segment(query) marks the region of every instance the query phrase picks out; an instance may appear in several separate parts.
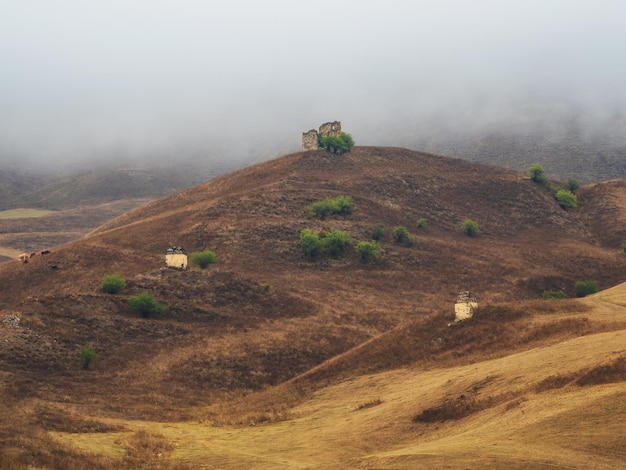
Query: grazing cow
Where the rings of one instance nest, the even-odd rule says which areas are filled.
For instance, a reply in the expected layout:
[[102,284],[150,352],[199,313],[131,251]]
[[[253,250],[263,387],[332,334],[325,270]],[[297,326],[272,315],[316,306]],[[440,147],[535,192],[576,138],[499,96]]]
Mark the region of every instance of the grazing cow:
[[28,253],[23,253],[19,255],[18,256],[18,260],[25,264],[28,263],[28,258],[29,260],[30,256]]
[[48,250],[43,250],[45,251],[41,251],[41,255],[43,255],[41,256],[49,254],[52,252]]

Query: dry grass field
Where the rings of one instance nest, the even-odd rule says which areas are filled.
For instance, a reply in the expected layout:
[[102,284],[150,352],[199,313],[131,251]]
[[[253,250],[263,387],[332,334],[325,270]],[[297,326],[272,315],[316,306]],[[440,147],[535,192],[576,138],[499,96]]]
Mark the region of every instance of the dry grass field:
[[[26,266],[14,261],[0,264],[0,284],[11,287],[0,294],[0,468],[164,468],[618,468],[626,458],[624,383],[626,372],[626,256],[618,245],[626,237],[625,180],[585,186],[578,191],[579,208],[564,211],[546,188],[513,171],[394,148],[361,148],[341,157],[319,152],[294,154],[228,174],[191,189],[132,210],[74,242],[53,247],[51,255],[33,257]],[[368,240],[375,224],[385,225],[380,260],[364,264],[353,250],[338,259],[305,260],[297,244],[301,229],[348,231],[353,242]],[[164,249],[179,244],[189,251],[214,250],[220,262],[207,269],[172,270],[164,268]],[[355,204],[350,214],[313,218],[304,209],[313,202],[341,195],[350,196]],[[455,295],[466,288],[478,294],[480,311],[472,320],[453,324]],[[602,291],[584,299],[541,300],[544,290],[561,290],[572,297],[577,280],[595,280]],[[166,307],[163,312],[143,318],[127,304],[128,297],[148,292]],[[104,294],[99,286],[103,275],[122,274],[128,286],[117,295]],[[390,232],[398,225],[407,227],[416,242],[411,247],[395,244]],[[82,366],[78,350],[89,344],[100,355],[87,370]],[[480,222],[480,235],[466,236],[459,225],[466,217]],[[418,227],[419,218],[429,219],[426,227]]]

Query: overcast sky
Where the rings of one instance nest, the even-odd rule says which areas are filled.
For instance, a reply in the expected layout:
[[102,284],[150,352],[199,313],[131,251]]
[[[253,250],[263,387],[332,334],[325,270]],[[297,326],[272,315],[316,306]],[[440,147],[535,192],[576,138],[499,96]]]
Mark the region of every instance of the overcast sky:
[[597,119],[622,111],[626,103],[626,3],[622,0],[417,0],[356,1],[240,0],[0,0],[0,160],[23,159],[52,162],[113,156],[185,158],[192,154],[223,152],[225,158],[239,158],[223,149],[235,149],[243,158],[255,151],[299,150],[301,132],[338,119],[359,144],[402,144],[401,128],[442,122],[451,131],[465,132],[473,128],[529,118],[528,107],[550,113],[565,109],[580,109]]

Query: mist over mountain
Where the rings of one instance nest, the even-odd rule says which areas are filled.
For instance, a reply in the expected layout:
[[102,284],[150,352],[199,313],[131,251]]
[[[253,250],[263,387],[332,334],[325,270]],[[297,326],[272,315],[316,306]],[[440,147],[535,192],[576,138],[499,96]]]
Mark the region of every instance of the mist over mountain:
[[234,169],[300,149],[300,133],[329,120],[340,120],[359,145],[394,145],[501,164],[519,169],[536,160],[543,160],[548,172],[585,181],[623,176],[626,66],[621,61],[626,7],[613,1],[579,2],[553,1],[548,4],[535,0],[514,4],[484,0],[469,3],[456,0],[407,2],[395,0],[388,2],[318,1],[314,7],[277,0],[259,3],[243,0],[217,5],[189,0],[148,3],[137,0],[90,5],[70,0],[49,3],[6,1],[0,8],[0,59],[4,65],[0,80],[0,166],[42,172],[69,172],[76,166],[118,166],[125,164],[193,167],[195,176],[215,174],[215,168]]

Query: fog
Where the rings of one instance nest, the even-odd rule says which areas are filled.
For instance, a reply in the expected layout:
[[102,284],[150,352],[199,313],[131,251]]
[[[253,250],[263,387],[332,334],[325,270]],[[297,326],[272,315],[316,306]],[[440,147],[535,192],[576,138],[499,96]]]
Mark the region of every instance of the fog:
[[442,0],[395,1],[286,1],[99,0],[87,2],[79,0],[0,0],[0,164],[28,163],[44,167],[121,160],[181,162],[205,159],[236,165],[268,158],[300,149],[301,132],[338,119],[359,145],[395,145],[415,147],[500,129],[559,129],[559,122],[575,118],[585,132],[593,133],[624,117],[626,101],[626,63],[622,58],[626,35],[626,3],[615,0],[574,1]]

